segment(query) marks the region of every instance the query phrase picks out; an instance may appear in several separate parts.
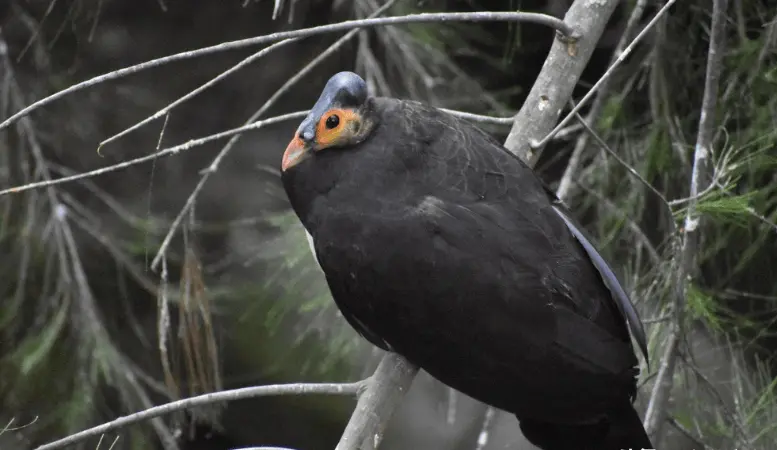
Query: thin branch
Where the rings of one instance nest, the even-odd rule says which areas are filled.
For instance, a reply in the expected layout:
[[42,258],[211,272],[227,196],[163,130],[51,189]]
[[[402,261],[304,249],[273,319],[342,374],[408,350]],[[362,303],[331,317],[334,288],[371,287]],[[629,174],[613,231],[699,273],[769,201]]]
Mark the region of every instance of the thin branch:
[[[585,35],[576,46],[576,58],[562,57],[568,50],[559,44],[555,43],[538,79],[519,113],[519,119],[528,108],[540,110],[537,116],[543,118],[542,128],[537,121],[527,122],[521,127],[514,126],[508,141],[519,139],[530,144],[521,148],[518,153],[530,159],[537,159],[542,149],[556,133],[565,127],[606,81],[656,23],[677,0],[670,0],[657,12],[655,16],[624,50],[569,114],[553,129],[553,123],[557,120],[579,77],[587,63],[607,21],[598,21],[598,14],[605,14],[608,19],[619,2],[607,1],[589,0],[585,2],[575,2],[565,18],[572,23],[581,22],[581,29]],[[597,24],[597,29],[582,26],[586,22]],[[579,9],[574,7],[580,3]],[[573,13],[578,20],[572,18]]]
[[649,435],[658,436],[665,421],[667,405],[669,401],[678,351],[677,347],[684,328],[684,308],[683,299],[687,297],[690,279],[695,273],[699,239],[699,219],[697,211],[698,195],[704,178],[708,177],[708,168],[715,128],[715,120],[720,77],[722,71],[725,43],[726,15],[728,0],[714,0],[703,98],[691,177],[689,201],[684,225],[682,246],[680,252],[675,282],[682,291],[682,295],[675,296],[675,322],[670,340],[674,345],[667,346],[667,351],[661,365],[661,369],[651,394],[648,410],[645,415],[645,427]]
[[647,251],[654,265],[658,267],[661,263],[661,258],[658,251],[641,228],[631,217],[628,213],[620,208],[613,202],[605,196],[581,183],[577,184],[589,194],[595,197],[605,206],[611,211],[619,216],[626,224],[633,234]]
[[598,134],[595,130],[593,130],[583,117],[578,113],[573,114],[583,126],[587,133],[595,139],[599,146],[611,156],[633,176],[659,198],[669,213],[670,221],[674,224],[673,220],[671,219],[672,211],[667,200],[663,194],[654,187],[637,171],[624,160],[614,151],[609,146]]
[[419,369],[400,355],[393,353],[387,353],[380,362],[375,372],[370,379],[365,391],[360,394],[358,403],[344,432],[335,450],[375,450],[382,439],[390,418],[406,393]]
[[167,116],[172,109],[195,97],[195,96],[216,84],[230,75],[245,67],[275,50],[295,41],[295,39],[288,39],[275,43],[251,55],[235,65],[231,67],[197,88],[174,101],[150,116],[114,135],[100,142],[98,146],[98,152],[104,146],[157,119]]
[[3,433],[9,432],[18,431],[33,425],[39,420],[39,416],[35,416],[31,421],[25,424],[17,426],[12,426],[15,420],[15,417],[12,417],[9,421],[0,431],[0,435],[5,434]]
[[34,450],[51,450],[60,448],[106,433],[140,422],[189,408],[223,402],[267,396],[290,395],[308,395],[312,394],[327,395],[355,395],[363,387],[367,380],[350,383],[283,384],[251,387],[229,390],[192,397],[149,408],[139,412],[125,416],[38,447]]
[[453,115],[458,117],[476,122],[485,123],[489,123],[499,125],[512,125],[515,117],[497,117],[482,115],[459,111],[442,108],[437,108],[439,109]]
[[129,167],[135,165],[151,161],[163,156],[166,156],[190,149],[207,143],[213,141],[245,132],[258,129],[265,126],[289,120],[298,119],[304,117],[308,111],[297,111],[299,112],[290,113],[256,122],[249,125],[229,130],[186,142],[182,144],[166,148],[151,154],[98,169],[70,176],[30,183],[20,186],[8,188],[0,191],[0,196],[12,193],[16,193],[37,188],[46,187],[100,175]]
[[714,295],[723,296],[729,299],[738,299],[735,297],[742,297],[772,302],[777,302],[777,296],[772,296],[754,293],[742,291],[737,290],[728,288],[721,292],[715,292]]
[[522,22],[530,22],[548,26],[557,30],[563,35],[572,38],[577,37],[577,33],[562,20],[545,14],[522,12],[474,12],[470,13],[425,13],[402,16],[344,21],[337,23],[296,30],[282,31],[266,35],[223,43],[199,49],[183,52],[149,61],[104,74],[74,85],[36,102],[14,114],[0,124],[0,131],[17,120],[35,110],[69,94],[92,86],[173,62],[220,52],[248,47],[291,38],[303,38],[323,34],[349,30],[357,28],[424,23],[435,23],[453,21],[482,22],[495,21]]
[[685,197],[669,201],[668,204],[671,206],[679,206],[683,204],[687,203],[691,201],[698,201],[706,195],[719,188],[720,188],[719,184],[715,182],[713,178],[713,182],[709,183],[707,187],[702,190],[692,197]]

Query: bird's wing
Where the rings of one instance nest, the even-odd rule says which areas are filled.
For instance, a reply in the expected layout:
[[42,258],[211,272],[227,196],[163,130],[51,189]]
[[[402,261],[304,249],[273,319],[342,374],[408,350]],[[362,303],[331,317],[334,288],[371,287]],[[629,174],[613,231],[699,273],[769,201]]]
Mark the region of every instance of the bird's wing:
[[611,293],[619,310],[628,323],[629,328],[641,351],[647,363],[649,364],[646,336],[642,322],[637,312],[613,271],[588,238],[582,229],[575,224],[574,220],[564,206],[559,201],[552,207],[564,221],[572,233],[579,242],[587,254],[599,273],[604,283]]
[[[454,133],[449,133],[436,143],[436,150],[445,156],[447,182],[463,188],[466,194],[486,200],[491,199],[504,205],[500,220],[507,223],[527,219],[522,211],[528,205],[539,208],[543,216],[535,219],[548,224],[563,224],[577,245],[573,244],[577,249],[572,250],[588,260],[595,269],[599,280],[611,294],[609,299],[572,298],[572,308],[581,314],[590,317],[599,313],[601,302],[614,303],[623,321],[628,327],[646,359],[648,358],[645,332],[639,316],[625,291],[611,268],[602,257],[570,212],[541,179],[521,160],[484,132],[457,119],[451,128],[456,129],[455,137],[451,138]],[[562,233],[556,236],[569,246],[569,237]],[[582,260],[577,264],[586,264]]]
[[[520,196],[524,192],[537,192],[540,187],[552,205],[554,211],[567,227],[600,275],[601,280],[610,292],[613,300],[647,362],[648,356],[646,336],[642,322],[635,308],[614,272],[598,251],[569,210],[546,184],[519,158],[510,152],[499,143],[481,130],[467,125],[462,125],[471,130],[471,140],[468,144],[484,149],[475,156],[480,160],[478,165],[484,167],[499,167],[505,173],[515,174],[510,182],[520,185],[519,191],[513,191],[512,195]],[[465,176],[471,177],[471,173]]]
[[[492,296],[490,302],[483,302],[482,307],[494,309],[490,318],[496,325],[505,321],[505,327],[524,327],[522,340],[533,341],[535,346],[555,346],[556,351],[566,354],[569,360],[590,370],[620,373],[633,365],[631,346],[620,336],[618,318],[608,314],[602,303],[610,300],[598,277],[584,255],[571,246],[576,244],[564,236],[565,226],[549,208],[541,212],[539,205],[523,204],[523,211],[513,211],[511,203],[482,201],[458,202],[437,199],[434,210],[419,220],[424,221],[428,240],[440,242],[441,248],[434,261],[435,269],[447,272],[442,277],[449,280],[466,280],[472,291],[500,292],[495,286],[503,286],[504,298]],[[465,275],[464,270],[476,271],[477,277]],[[555,226],[538,225],[556,219]]]

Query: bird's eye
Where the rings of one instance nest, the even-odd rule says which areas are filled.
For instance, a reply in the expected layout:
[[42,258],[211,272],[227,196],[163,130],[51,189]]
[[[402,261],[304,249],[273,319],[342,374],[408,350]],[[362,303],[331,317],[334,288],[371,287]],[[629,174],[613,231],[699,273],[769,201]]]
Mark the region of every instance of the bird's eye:
[[340,121],[339,116],[334,114],[329,116],[326,120],[325,125],[327,129],[333,129],[337,127],[339,125]]

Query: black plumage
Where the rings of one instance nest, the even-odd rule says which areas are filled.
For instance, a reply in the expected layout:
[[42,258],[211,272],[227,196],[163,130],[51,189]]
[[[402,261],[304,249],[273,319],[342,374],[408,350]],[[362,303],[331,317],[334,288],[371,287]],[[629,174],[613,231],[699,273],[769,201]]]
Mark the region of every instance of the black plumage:
[[291,205],[312,238],[313,247],[337,306],[351,325],[374,345],[401,354],[447,385],[484,402],[517,415],[526,438],[545,450],[578,448],[604,450],[652,447],[631,404],[636,392],[637,361],[629,335],[629,327],[645,353],[645,338],[641,323],[620,284],[563,205],[528,166],[480,129],[451,115],[420,103],[387,98],[368,98],[363,80],[351,72],[342,72],[332,77],[284,154],[282,180]]

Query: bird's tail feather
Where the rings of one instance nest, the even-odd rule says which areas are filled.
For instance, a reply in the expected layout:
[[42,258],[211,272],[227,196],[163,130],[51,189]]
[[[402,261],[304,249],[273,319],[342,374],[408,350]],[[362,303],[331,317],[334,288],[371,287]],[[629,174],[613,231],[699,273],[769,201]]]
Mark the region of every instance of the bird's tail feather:
[[612,413],[600,422],[582,425],[570,425],[519,419],[521,429],[525,437],[534,445],[543,450],[631,450],[653,449],[652,444],[645,431],[639,416],[632,406],[627,407]]

